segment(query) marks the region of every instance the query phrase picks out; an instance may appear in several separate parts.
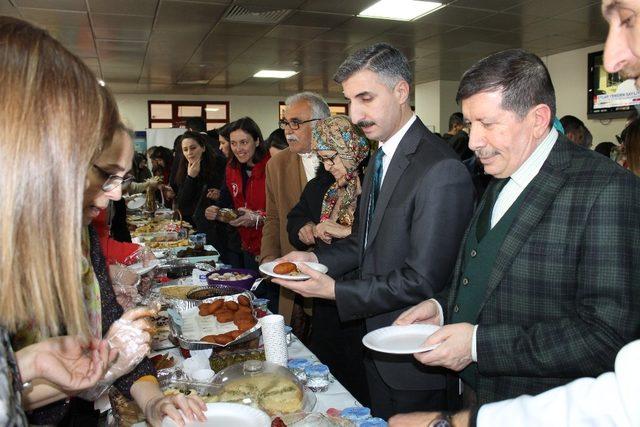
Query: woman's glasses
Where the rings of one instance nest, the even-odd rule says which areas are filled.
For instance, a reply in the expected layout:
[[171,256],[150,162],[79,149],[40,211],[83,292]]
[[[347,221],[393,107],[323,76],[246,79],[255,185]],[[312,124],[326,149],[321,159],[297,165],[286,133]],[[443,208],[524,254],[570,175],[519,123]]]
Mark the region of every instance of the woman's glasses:
[[321,163],[325,163],[328,162],[332,167],[335,163],[334,160],[337,156],[338,154],[337,152],[332,155],[327,157],[324,157],[320,155],[317,156],[318,158]]
[[107,192],[112,191],[118,187],[127,184],[133,180],[133,175],[127,175],[123,177],[116,175],[112,175],[108,172],[98,166],[94,164],[93,167],[101,173],[105,179],[105,180],[101,187],[102,191]]

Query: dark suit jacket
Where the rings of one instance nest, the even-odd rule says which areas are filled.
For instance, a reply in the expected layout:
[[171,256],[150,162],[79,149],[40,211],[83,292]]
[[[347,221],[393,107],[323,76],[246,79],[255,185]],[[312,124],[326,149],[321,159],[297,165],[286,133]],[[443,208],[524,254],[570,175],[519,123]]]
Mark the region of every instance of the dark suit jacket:
[[[477,395],[481,403],[511,398],[523,394],[536,394],[583,376],[595,376],[614,369],[614,359],[620,348],[640,335],[640,179],[595,152],[576,146],[561,135],[539,173],[525,190],[525,198],[494,263],[485,297],[479,304],[477,339],[478,370]],[[446,316],[455,298],[461,273],[461,254],[456,265]],[[474,223],[484,204],[484,199],[473,217]]]
[[[320,262],[328,266],[330,275],[335,278],[360,267],[360,280],[336,281],[336,301],[341,319],[345,321],[364,318],[369,331],[390,325],[403,310],[428,298],[445,287],[449,281],[461,240],[473,209],[473,186],[469,174],[454,152],[446,143],[429,132],[420,120],[416,119],[400,143],[392,159],[381,187],[374,215],[370,226],[367,247],[363,248],[367,209],[373,177],[372,168],[368,168],[364,179],[359,208],[359,231],[348,238],[333,244],[328,249],[316,251]],[[411,356],[394,356],[375,353],[374,360],[381,376],[393,388],[403,390],[444,389],[444,377],[433,374],[436,370],[422,366]]]

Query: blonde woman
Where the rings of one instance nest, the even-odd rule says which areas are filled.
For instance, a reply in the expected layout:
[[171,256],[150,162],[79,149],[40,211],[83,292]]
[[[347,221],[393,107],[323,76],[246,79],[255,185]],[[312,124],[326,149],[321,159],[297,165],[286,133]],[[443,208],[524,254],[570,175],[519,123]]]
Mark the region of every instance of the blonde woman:
[[[97,84],[96,78],[84,64],[43,31],[25,22],[0,16],[0,156],[3,160],[3,180],[0,191],[4,214],[0,216],[0,424],[26,425],[22,403],[32,409],[63,399],[63,411],[72,395],[95,384],[102,376],[115,355],[109,353],[97,330],[93,288],[86,288],[87,263],[83,261],[81,233],[96,202],[82,203],[87,195],[95,195],[94,201],[100,197],[100,191],[91,191],[92,183],[101,180],[95,166],[108,164],[108,154],[127,146],[127,142],[113,143],[119,124],[117,108],[111,96]],[[158,425],[163,414],[171,414],[181,424],[176,401],[162,397],[156,382],[149,381],[149,385],[140,385],[135,397],[151,417],[151,424]],[[13,353],[8,336],[29,330],[27,341],[38,342]],[[125,160],[128,168],[132,162],[130,157]],[[117,174],[123,178],[125,169]],[[32,380],[31,386],[21,384]]]
[[[3,160],[3,182],[0,188],[3,212],[0,218],[0,406],[0,423],[4,418],[19,425],[25,423],[20,394],[23,384],[33,381],[33,388],[26,386],[22,393],[38,392],[41,387],[36,381],[47,381],[69,394],[93,385],[104,373],[108,360],[105,343],[90,338],[80,283],[80,243],[82,191],[88,166],[105,139],[110,139],[118,119],[114,104],[109,106],[90,70],[44,32],[18,20],[2,17],[0,24],[0,156]],[[14,355],[8,337],[28,324],[44,338],[66,333],[71,336],[48,339],[22,349]]]

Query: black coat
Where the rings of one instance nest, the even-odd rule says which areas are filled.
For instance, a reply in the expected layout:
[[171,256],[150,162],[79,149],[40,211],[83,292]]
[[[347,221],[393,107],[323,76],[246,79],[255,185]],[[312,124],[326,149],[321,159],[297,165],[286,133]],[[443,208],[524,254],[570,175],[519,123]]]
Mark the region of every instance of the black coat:
[[177,205],[182,215],[183,220],[188,221],[197,228],[197,225],[194,219],[194,214],[199,210],[203,210],[202,206],[206,204],[208,200],[206,196],[209,189],[222,189],[224,182],[224,178],[226,163],[223,157],[218,156],[214,156],[213,164],[210,164],[206,157],[202,158],[201,168],[197,177],[193,178],[187,174],[178,189],[177,196]]
[[[299,230],[308,222],[319,223],[324,195],[329,187],[335,182],[333,175],[328,172],[320,165],[317,171],[316,176],[308,182],[303,191],[298,202],[289,213],[287,217],[287,230],[290,242],[297,250],[307,250],[310,246],[303,243],[298,237]],[[327,245],[319,240],[316,244]]]

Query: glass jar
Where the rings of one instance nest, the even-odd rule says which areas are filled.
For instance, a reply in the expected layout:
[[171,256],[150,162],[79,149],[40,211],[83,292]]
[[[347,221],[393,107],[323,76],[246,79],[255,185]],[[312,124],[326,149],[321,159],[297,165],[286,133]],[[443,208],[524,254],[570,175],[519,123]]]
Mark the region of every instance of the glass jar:
[[329,368],[323,364],[317,363],[308,366],[305,368],[305,372],[307,379],[306,384],[308,388],[314,392],[324,392],[328,390],[330,384],[329,375]]
[[361,425],[362,422],[366,420],[371,418],[371,412],[369,408],[365,407],[347,407],[341,411],[340,416],[343,418],[348,420],[352,422],[357,426]]
[[291,371],[302,383],[306,383],[307,377],[305,371],[306,367],[312,364],[310,360],[302,358],[295,358],[297,359],[292,359],[288,361],[288,367]]

